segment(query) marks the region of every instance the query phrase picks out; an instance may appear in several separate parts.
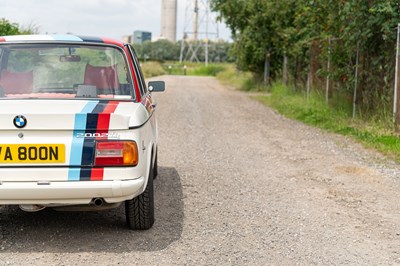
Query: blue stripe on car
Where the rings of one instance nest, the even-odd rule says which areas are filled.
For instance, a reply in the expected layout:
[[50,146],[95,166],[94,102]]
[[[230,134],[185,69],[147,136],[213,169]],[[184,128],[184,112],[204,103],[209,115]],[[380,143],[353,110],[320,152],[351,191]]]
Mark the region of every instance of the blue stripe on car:
[[54,40],[61,41],[78,41],[82,42],[83,40],[77,36],[71,35],[51,35],[52,38],[54,38]]
[[101,38],[89,36],[76,36],[79,37],[81,39],[85,42],[103,43],[105,42],[101,39]]
[[[96,133],[99,114],[103,112],[107,105],[108,101],[100,101],[93,110],[91,114],[87,114],[86,128],[85,133]],[[88,165],[92,164],[94,160],[95,142],[95,138],[85,138],[83,145],[83,151],[81,165]],[[91,177],[91,169],[82,168],[80,174],[80,181],[89,181]]]
[[[81,164],[83,150],[84,138],[77,138],[78,133],[84,133],[86,128],[87,122],[88,113],[91,113],[95,108],[99,101],[89,101],[85,106],[81,111],[81,112],[75,115],[74,129],[70,157],[70,166],[80,166]],[[80,168],[69,168],[68,179],[70,181],[80,181]]]

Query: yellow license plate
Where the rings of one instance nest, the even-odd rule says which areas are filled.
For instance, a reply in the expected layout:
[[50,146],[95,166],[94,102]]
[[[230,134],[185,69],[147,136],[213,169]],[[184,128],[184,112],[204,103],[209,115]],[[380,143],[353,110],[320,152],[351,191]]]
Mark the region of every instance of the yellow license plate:
[[0,144],[0,163],[65,163],[65,144]]

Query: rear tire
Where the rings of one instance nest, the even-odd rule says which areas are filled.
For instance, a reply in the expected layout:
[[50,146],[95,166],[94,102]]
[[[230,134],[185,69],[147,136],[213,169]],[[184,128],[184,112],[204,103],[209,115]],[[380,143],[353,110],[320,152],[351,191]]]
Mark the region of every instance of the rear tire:
[[148,182],[145,190],[142,194],[130,200],[125,201],[125,207],[126,219],[128,227],[133,230],[146,230],[151,228],[154,223],[154,191],[153,187],[154,171],[152,167],[148,178]]
[[154,175],[153,179],[157,179],[156,178],[158,175],[158,164],[157,155],[157,151],[156,153],[154,165]]

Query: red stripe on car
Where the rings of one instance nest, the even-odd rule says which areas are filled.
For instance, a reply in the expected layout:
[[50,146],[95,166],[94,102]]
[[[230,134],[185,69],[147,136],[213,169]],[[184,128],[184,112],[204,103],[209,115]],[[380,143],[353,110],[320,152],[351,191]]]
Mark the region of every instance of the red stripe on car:
[[117,40],[106,38],[102,38],[103,42],[107,44],[111,44],[116,45],[122,48],[124,47],[122,42]]
[[104,172],[104,168],[93,168],[91,171],[91,176],[90,180],[93,181],[101,181],[103,180]]
[[111,114],[115,112],[115,111],[118,106],[119,102],[110,101],[104,109],[99,115],[98,113],[97,133],[108,133],[110,121]]
[[100,113],[102,114],[98,114],[98,118],[97,125],[96,133],[107,133],[109,129],[110,118],[110,114],[108,113]]
[[110,114],[115,112],[115,111],[118,106],[119,102],[115,101],[110,101],[107,105],[103,112],[101,113],[106,113]]
[[[96,133],[108,133],[109,129],[111,114],[115,112],[115,111],[118,106],[119,102],[111,101],[110,101],[101,113],[98,114],[97,128]],[[91,172],[91,176],[90,180],[93,181],[99,181],[103,180],[104,173],[104,169],[102,168],[93,168]],[[96,137],[96,140],[100,140],[105,138],[100,137]]]

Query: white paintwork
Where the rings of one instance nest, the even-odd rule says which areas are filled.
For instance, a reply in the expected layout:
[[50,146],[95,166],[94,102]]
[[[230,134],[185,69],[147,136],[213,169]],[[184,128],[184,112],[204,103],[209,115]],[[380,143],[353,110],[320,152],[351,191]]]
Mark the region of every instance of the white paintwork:
[[11,36],[5,36],[5,40],[8,42],[21,41],[54,41],[55,39],[50,35],[15,35]]
[[[13,118],[17,115],[23,115],[28,119],[28,123],[24,130],[70,130],[79,128],[74,128],[75,116],[78,113],[84,108],[88,101],[78,100],[6,100],[0,102],[0,130],[15,130],[13,123]],[[129,102],[120,102],[115,112],[111,116],[109,130],[125,130],[131,127],[136,127],[141,125],[146,121],[149,116],[148,112],[142,104]]]
[[[37,164],[26,164],[16,168],[1,168],[1,166],[19,166],[14,164],[0,164],[0,205],[11,204],[37,204],[41,205],[64,204],[89,204],[93,198],[102,197],[108,203],[120,202],[135,197],[143,192],[147,184],[150,166],[152,161],[151,150],[157,139],[155,117],[149,120],[150,115],[142,104],[130,102],[120,102],[115,111],[110,116],[110,133],[122,140],[133,140],[138,144],[139,164],[135,167],[104,167],[103,181],[69,181],[70,162],[71,144],[73,140],[73,134],[76,114],[84,108],[88,101],[78,100],[2,100],[0,104],[0,144],[39,144],[44,143],[65,144],[66,153],[64,167],[45,167],[28,168],[23,166],[31,166]],[[29,120],[25,129],[16,129],[11,120],[17,115],[23,115]],[[20,132],[24,134],[23,138],[17,137]],[[136,126],[141,126],[140,128],[128,129]],[[50,185],[37,185],[45,183]]]
[[[136,127],[142,125],[148,119],[149,115],[149,114],[146,109],[142,104],[134,104],[125,102],[121,102],[116,109],[114,113],[115,114],[132,114],[129,118],[129,127]],[[117,123],[117,121],[110,120],[110,128],[111,128],[115,127],[115,123]]]
[[0,185],[1,197],[0,204],[33,204],[51,204],[89,204],[93,198],[103,198],[108,203],[120,202],[134,197],[142,193],[145,181],[145,177],[140,177],[133,180],[124,180],[102,181],[94,182],[90,181],[86,182],[51,182],[48,184],[39,184],[36,182],[5,182]]

